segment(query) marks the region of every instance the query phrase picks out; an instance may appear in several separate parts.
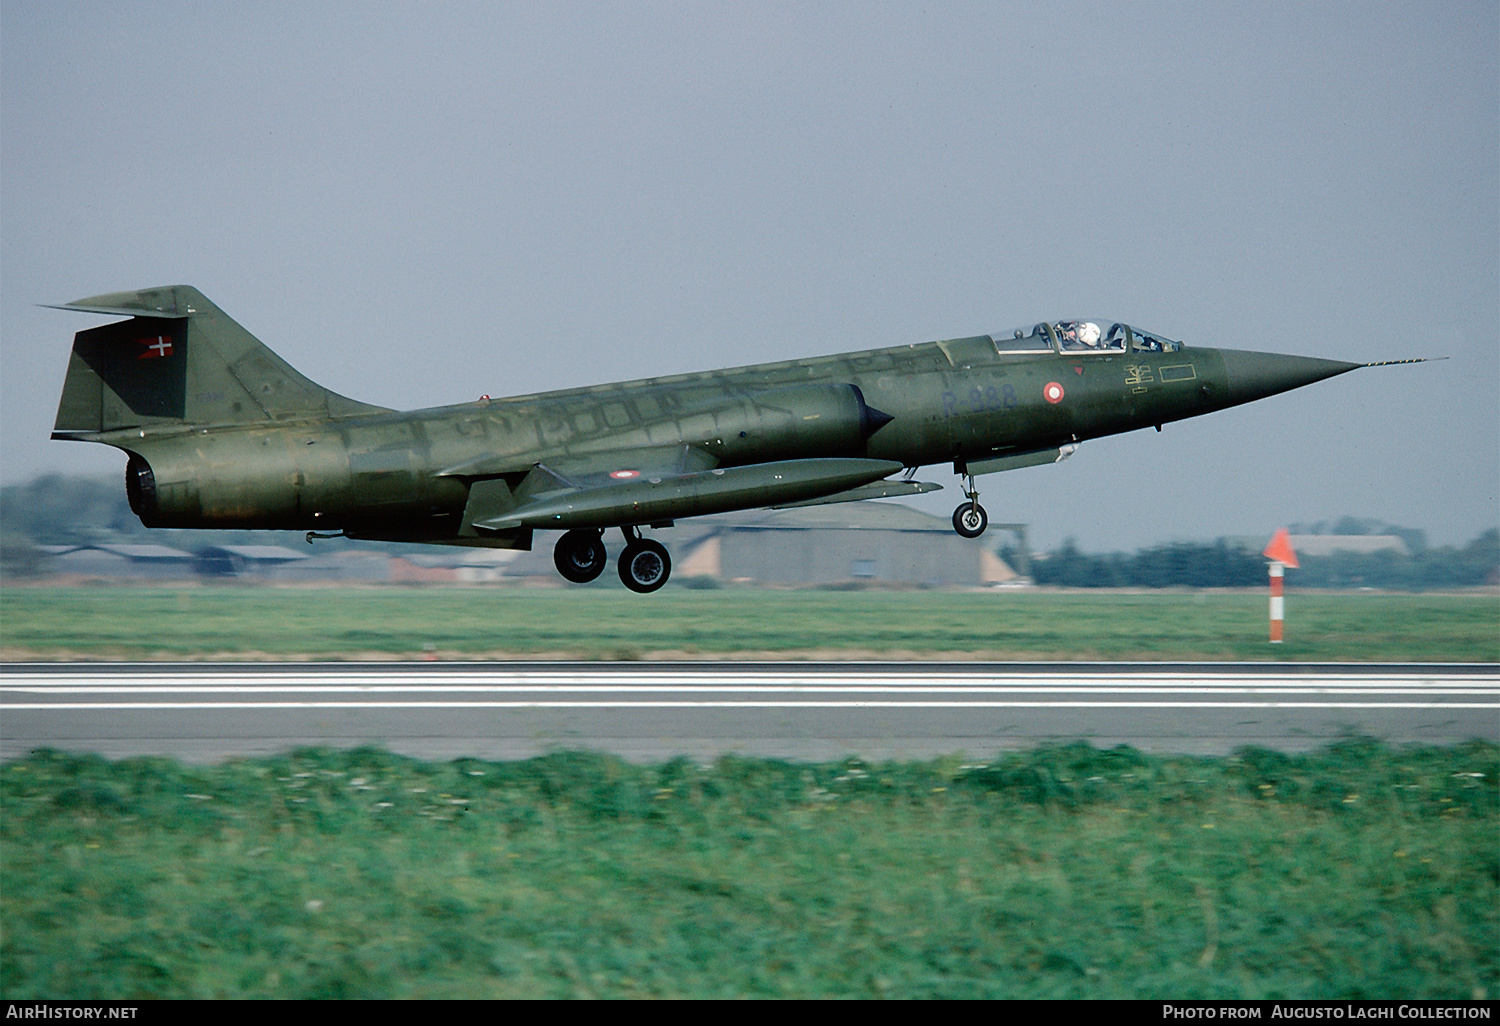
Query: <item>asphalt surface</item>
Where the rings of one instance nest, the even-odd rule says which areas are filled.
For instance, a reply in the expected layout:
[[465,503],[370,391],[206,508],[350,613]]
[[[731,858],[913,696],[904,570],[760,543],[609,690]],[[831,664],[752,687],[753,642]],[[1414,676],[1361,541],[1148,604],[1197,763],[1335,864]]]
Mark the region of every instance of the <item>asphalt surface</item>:
[[726,753],[819,760],[858,755],[871,759],[922,758],[957,752],[973,755],[1081,739],[1103,748],[1126,743],[1146,751],[1221,755],[1245,744],[1304,751],[1353,734],[1398,743],[1453,744],[1477,737],[1500,742],[1500,667],[1494,664],[800,663],[341,663],[141,664],[56,663],[0,665],[0,758],[17,758],[41,746],[115,757],[155,754],[202,762],[277,752],[308,745],[374,745],[421,758],[522,758],[557,749],[591,749],[647,761],[685,755],[706,761]]

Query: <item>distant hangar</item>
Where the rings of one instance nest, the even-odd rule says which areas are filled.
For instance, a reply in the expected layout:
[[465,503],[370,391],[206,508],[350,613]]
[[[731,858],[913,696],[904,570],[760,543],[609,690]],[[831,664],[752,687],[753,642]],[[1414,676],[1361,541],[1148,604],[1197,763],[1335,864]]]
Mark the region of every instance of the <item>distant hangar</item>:
[[[948,518],[933,516],[900,504],[881,502],[857,502],[799,508],[749,511],[702,518],[683,528],[677,540],[679,578],[710,578],[721,582],[784,586],[847,583],[939,587],[995,585],[1017,580],[1019,575],[983,543],[954,535]],[[1017,531],[1019,551],[1026,551],[1024,526],[991,524]]]

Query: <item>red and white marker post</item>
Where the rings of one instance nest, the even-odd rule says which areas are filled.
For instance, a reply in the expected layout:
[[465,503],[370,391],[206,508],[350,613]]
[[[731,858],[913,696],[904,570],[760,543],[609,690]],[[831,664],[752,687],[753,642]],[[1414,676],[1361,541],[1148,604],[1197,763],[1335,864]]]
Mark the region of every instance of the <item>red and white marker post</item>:
[[1283,589],[1284,571],[1286,567],[1299,568],[1300,564],[1291,545],[1288,530],[1283,528],[1276,532],[1263,554],[1269,561],[1270,599],[1270,644],[1283,643],[1284,604]]

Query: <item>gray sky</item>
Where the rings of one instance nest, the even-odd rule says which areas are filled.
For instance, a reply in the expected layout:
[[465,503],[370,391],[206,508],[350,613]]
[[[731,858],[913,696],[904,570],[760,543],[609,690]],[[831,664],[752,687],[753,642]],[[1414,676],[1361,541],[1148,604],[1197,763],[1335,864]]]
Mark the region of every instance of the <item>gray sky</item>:
[[[980,479],[992,521],[1027,521],[1043,547],[1071,536],[1090,552],[1272,530],[1287,523],[1359,515],[1425,529],[1434,544],[1461,543],[1500,520],[1500,11],[1497,3],[657,4],[0,2],[0,479],[11,484],[44,472],[120,474],[125,456],[105,447],[47,441],[73,333],[104,320],[34,306],[156,284],[191,283],[312,379],[357,399],[402,408],[988,332],[1070,315],[1115,317],[1194,343],[1361,361],[1447,355],[1444,363],[1367,370],[1209,417],[1086,444],[1070,462]],[[961,497],[949,467],[923,473],[946,488],[921,506],[945,514]]]

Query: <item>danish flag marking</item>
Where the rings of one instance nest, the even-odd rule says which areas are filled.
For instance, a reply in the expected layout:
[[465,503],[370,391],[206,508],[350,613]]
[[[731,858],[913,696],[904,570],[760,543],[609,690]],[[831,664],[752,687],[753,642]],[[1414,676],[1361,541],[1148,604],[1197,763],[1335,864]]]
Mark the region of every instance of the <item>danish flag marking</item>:
[[138,356],[137,359],[152,359],[163,358],[172,354],[173,350],[173,344],[170,336],[159,336],[153,338],[137,339],[138,343],[145,348]]

